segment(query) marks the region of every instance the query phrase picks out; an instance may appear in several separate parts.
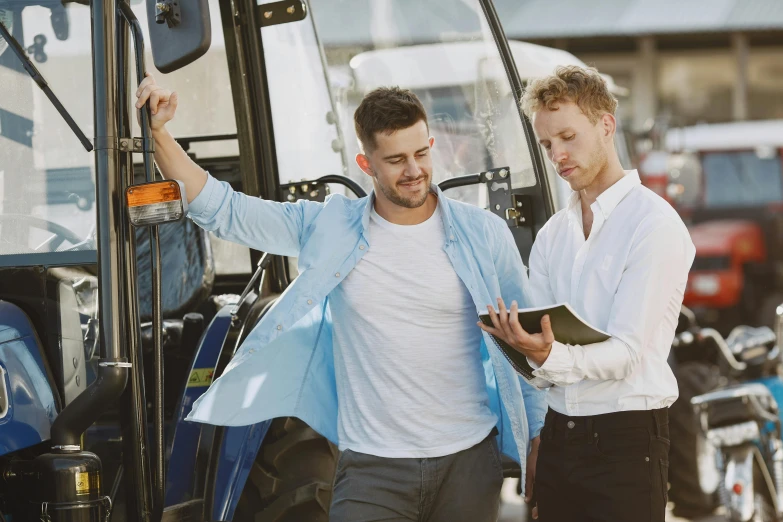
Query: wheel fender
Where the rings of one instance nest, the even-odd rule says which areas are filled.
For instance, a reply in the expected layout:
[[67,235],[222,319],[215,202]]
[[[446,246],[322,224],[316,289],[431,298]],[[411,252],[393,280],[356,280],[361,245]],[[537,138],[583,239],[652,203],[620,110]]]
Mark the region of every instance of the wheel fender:
[[[738,520],[745,522],[750,520],[754,512],[754,485],[753,481],[754,453],[751,446],[745,445],[726,451],[725,456],[725,471],[724,486],[728,503],[727,507]],[[742,491],[738,494],[733,490],[734,484],[742,484]]]
[[199,342],[196,353],[190,368],[189,377],[178,403],[167,473],[165,505],[170,506],[190,500],[194,486],[194,464],[197,460],[200,448],[206,443],[202,439],[203,424],[185,421],[185,417],[190,413],[193,404],[208,388],[212,381],[215,367],[231,324],[231,314],[232,306],[223,306],[205,330]]
[[233,427],[213,426],[184,420],[190,412],[194,402],[207,390],[213,379],[213,374],[231,326],[231,315],[233,305],[223,307],[213,319],[201,338],[189,374],[189,380],[178,403],[177,416],[171,447],[167,477],[165,505],[170,506],[191,500],[193,492],[199,489],[195,481],[204,480],[204,476],[196,476],[194,463],[202,459],[200,455],[212,453],[216,438],[220,437],[215,476],[206,478],[215,485],[211,496],[212,520],[220,521],[231,520],[256,456],[271,423],[267,421],[254,425]]
[[213,505],[213,520],[232,520],[241,495],[251,470],[257,454],[268,431],[272,421],[268,420],[254,425],[234,427],[224,427],[216,478]]
[[[728,449],[724,449],[725,469],[724,487],[729,509],[736,519],[745,522],[750,521],[754,515],[755,505],[755,494],[757,490],[772,500],[773,507],[777,511],[777,505],[772,478],[758,449],[754,446],[748,444]],[[734,484],[742,484],[742,491],[738,495],[733,489]]]
[[0,301],[0,455],[11,453],[37,444],[49,439],[51,426],[57,415],[57,400],[48,378],[43,353],[32,322],[22,309],[10,302]]

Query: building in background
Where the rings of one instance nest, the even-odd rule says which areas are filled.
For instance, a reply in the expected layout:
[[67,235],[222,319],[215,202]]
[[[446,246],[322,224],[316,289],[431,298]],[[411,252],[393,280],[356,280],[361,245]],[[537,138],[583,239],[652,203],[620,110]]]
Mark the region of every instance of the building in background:
[[633,130],[638,131],[657,119],[668,126],[746,120],[783,119],[783,0],[603,0],[597,3],[580,0],[496,0],[496,7],[504,23],[507,37],[564,49],[613,77],[616,83],[630,89],[630,97],[621,107],[621,116]]

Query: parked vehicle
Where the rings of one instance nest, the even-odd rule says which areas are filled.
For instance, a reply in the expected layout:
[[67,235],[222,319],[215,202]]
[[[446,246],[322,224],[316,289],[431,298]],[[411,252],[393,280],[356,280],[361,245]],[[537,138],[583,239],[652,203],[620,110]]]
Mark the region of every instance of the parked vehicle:
[[731,522],[778,522],[783,514],[783,441],[781,437],[781,413],[779,405],[783,399],[783,369],[779,344],[780,335],[783,330],[783,307],[777,307],[777,334],[767,327],[737,326],[725,340],[714,330],[702,334],[712,339],[729,366],[733,384],[696,397],[691,400],[699,417],[702,430],[706,438],[718,451],[716,461],[721,472],[719,491],[721,502],[727,509]]
[[783,120],[713,124],[671,129],[666,133],[662,149],[649,153],[642,164],[647,184],[666,195],[686,222],[697,250],[684,300],[685,305],[693,309],[702,324],[716,328],[725,336],[738,324],[773,327],[775,306],[783,301]]
[[670,447],[669,498],[673,503],[675,515],[685,518],[695,518],[712,513],[719,504],[718,490],[719,472],[715,460],[716,449],[701,431],[699,416],[694,413],[691,403],[693,397],[712,391],[728,382],[724,359],[715,346],[712,337],[703,335],[692,311],[683,306],[671,351],[669,361],[678,384],[679,397],[669,409],[670,439],[677,442]]
[[[251,426],[217,427],[183,421],[192,404],[224,369],[241,342],[297,275],[296,261],[222,244],[182,218],[186,210],[176,183],[156,181],[145,110],[138,125],[132,108],[133,84],[146,73],[144,43],[149,43],[157,70],[179,94],[181,115],[170,129],[201,166],[246,193],[276,201],[323,200],[331,189],[362,197],[364,190],[350,175],[345,145],[355,139],[352,122],[340,115],[330,73],[360,52],[420,43],[479,42],[488,58],[505,72],[469,89],[455,126],[465,130],[458,141],[466,157],[481,159],[465,171],[451,151],[457,141],[444,132],[439,167],[452,174],[439,182],[445,190],[482,184],[491,209],[509,224],[525,261],[536,233],[553,212],[553,198],[542,157],[517,103],[522,84],[491,0],[437,0],[399,3],[402,16],[391,16],[387,5],[368,1],[363,11],[336,0],[328,6],[295,0],[270,3],[251,0],[184,2],[165,0],[129,4],[121,0],[70,2],[0,0],[0,22],[4,31],[0,51],[0,459],[0,521],[98,522],[208,520],[265,522],[326,521],[337,450],[332,444],[297,419],[281,418]],[[360,16],[384,17],[385,34],[370,33]],[[348,87],[341,93],[350,98],[363,94]]]

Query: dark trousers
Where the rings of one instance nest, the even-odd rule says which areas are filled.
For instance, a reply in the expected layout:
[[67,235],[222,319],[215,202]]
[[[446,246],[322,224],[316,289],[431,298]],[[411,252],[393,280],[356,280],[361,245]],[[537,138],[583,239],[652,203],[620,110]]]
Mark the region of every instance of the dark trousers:
[[549,409],[541,437],[536,473],[535,490],[540,522],[664,522],[667,497],[669,440],[668,409],[620,412],[594,416],[569,417]]
[[499,508],[500,493],[503,480],[501,459],[495,437],[494,433],[475,446],[451,455],[433,458],[384,458],[355,452],[348,450],[341,453],[336,472],[329,521],[337,522],[496,522]]

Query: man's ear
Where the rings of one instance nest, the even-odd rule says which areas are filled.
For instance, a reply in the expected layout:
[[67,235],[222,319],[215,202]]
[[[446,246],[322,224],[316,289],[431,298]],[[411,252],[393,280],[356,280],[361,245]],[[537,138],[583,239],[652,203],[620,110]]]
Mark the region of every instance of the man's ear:
[[613,139],[616,129],[617,124],[614,116],[609,113],[604,113],[601,119],[602,132],[606,138]]
[[433,148],[435,140],[435,138],[431,136],[429,139],[429,145],[431,149]]
[[369,160],[369,158],[364,154],[360,153],[356,155],[355,160],[360,169],[366,174],[371,177],[375,177],[373,172]]

